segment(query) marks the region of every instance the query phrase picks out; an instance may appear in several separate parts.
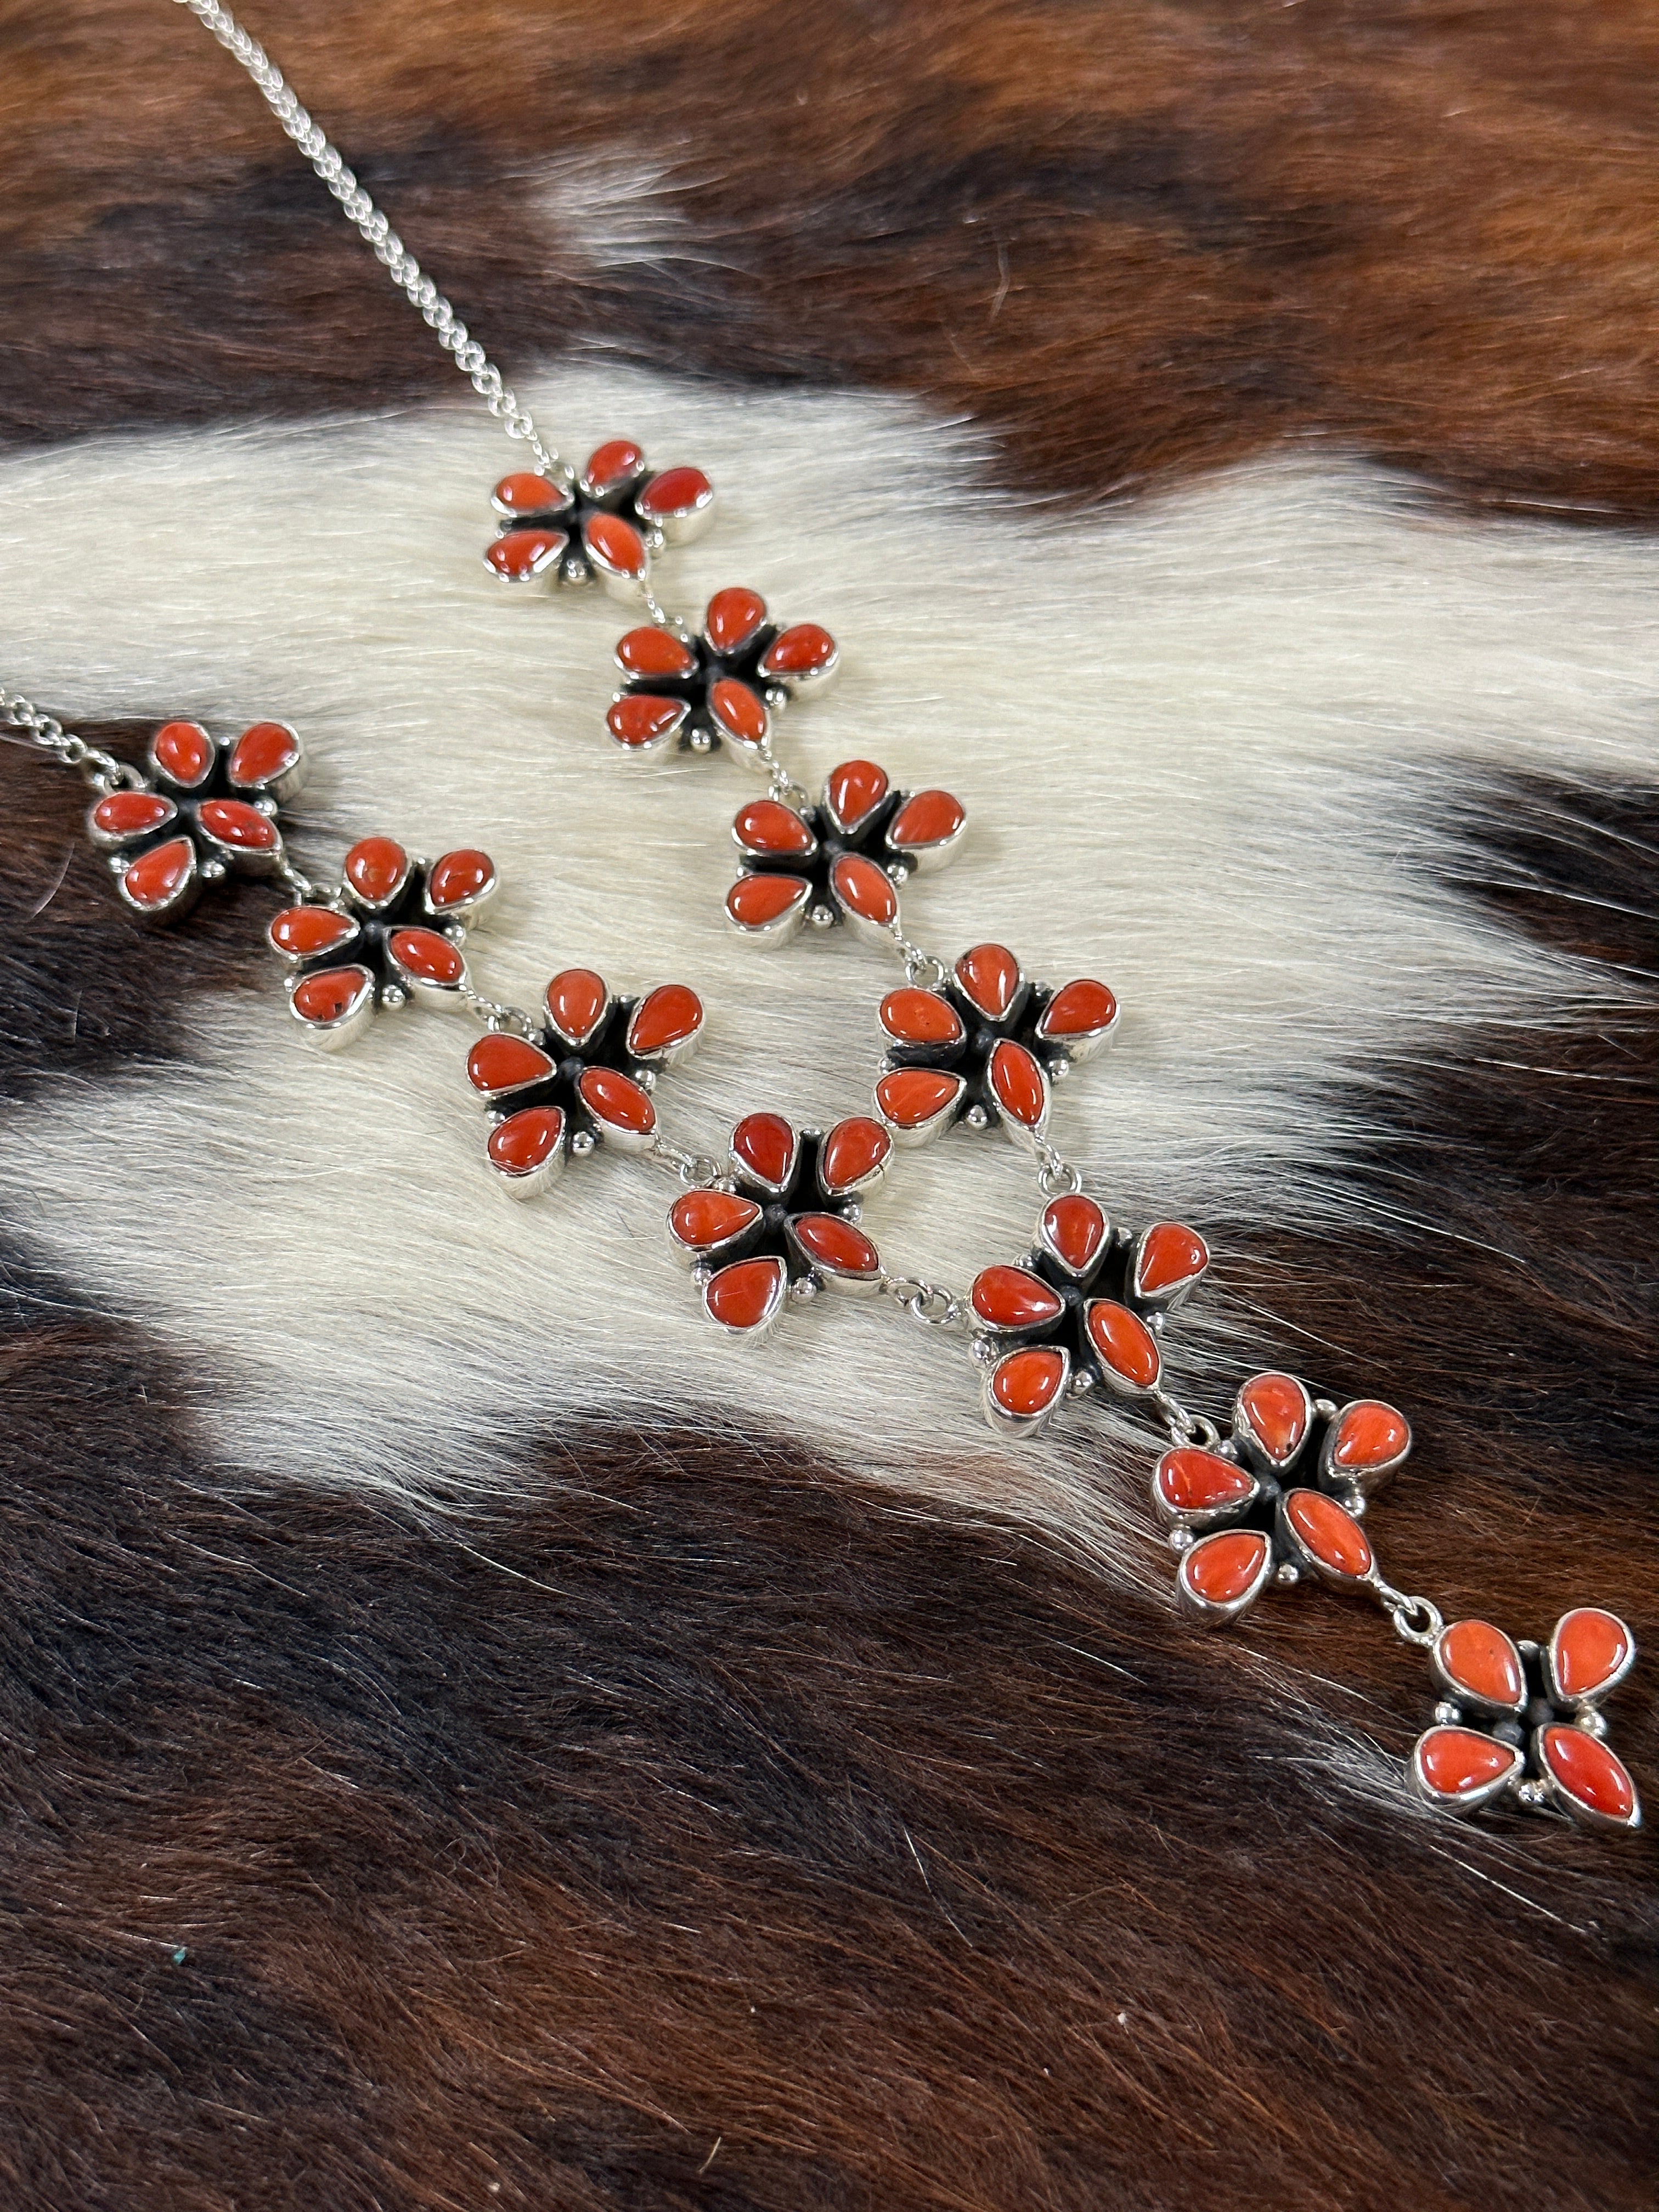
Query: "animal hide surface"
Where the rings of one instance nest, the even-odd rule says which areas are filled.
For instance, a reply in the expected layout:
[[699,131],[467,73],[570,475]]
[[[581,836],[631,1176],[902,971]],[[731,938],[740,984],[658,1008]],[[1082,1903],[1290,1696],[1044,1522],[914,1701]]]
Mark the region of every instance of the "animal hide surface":
[[[301,1049],[264,941],[272,886],[219,885],[174,929],[139,932],[84,837],[84,787],[6,743],[1,868],[0,2206],[21,2211],[1066,2212],[1645,2206],[1655,2172],[1653,1847],[1510,1810],[1459,1823],[1417,1802],[1404,1764],[1436,1700],[1427,1666],[1363,1600],[1297,1587],[1216,1632],[1180,1619],[1147,1486],[1163,1436],[1131,1403],[1074,1403],[1028,1443],[992,1431],[962,1335],[912,1328],[892,1301],[817,1298],[752,1349],[721,1340],[665,1249],[673,1175],[603,1146],[532,1206],[502,1202],[463,1069],[477,1024],[409,1007],[337,1055]],[[1193,1222],[1216,1264],[1162,1345],[1176,1395],[1218,1419],[1259,1368],[1406,1409],[1415,1449],[1365,1522],[1391,1583],[1534,1638],[1572,1605],[1604,1604],[1656,1644],[1655,961],[1659,431],[1651,386],[1658,19],[1645,7],[863,5],[291,0],[248,22],[566,454],[622,433],[717,483],[715,526],[656,571],[675,609],[738,581],[841,641],[836,688],[779,717],[778,750],[807,787],[860,756],[967,806],[961,857],[903,887],[904,929],[930,951],[1004,941],[1034,976],[1103,975],[1124,1007],[1111,1048],[1056,1088],[1053,1137],[1117,1220]],[[556,969],[696,988],[708,1033],[654,1098],[674,1142],[719,1156],[738,1115],[867,1113],[892,963],[838,928],[763,953],[725,927],[732,810],[762,787],[722,755],[627,762],[605,732],[625,613],[599,592],[501,592],[484,573],[491,484],[516,458],[213,41],[165,0],[12,0],[0,15],[0,680],[131,761],[166,719],[295,724],[312,764],[284,832],[319,882],[362,835],[489,848],[504,890],[467,956],[491,997],[532,1006]],[[954,1287],[1028,1250],[1040,1201],[1030,1166],[994,1133],[957,1132],[898,1161],[864,1219],[891,1270]],[[1659,1703],[1646,1650],[1607,1717],[1638,1787],[1659,1785]]]

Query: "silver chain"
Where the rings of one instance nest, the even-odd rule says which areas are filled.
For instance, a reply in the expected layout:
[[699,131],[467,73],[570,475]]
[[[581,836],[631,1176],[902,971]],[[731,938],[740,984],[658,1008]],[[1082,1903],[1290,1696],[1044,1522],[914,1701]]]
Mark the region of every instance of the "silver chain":
[[263,49],[216,0],[179,0],[246,71],[283,131],[301,153],[362,238],[509,436],[528,446],[542,470],[563,483],[571,481],[574,473],[540,437],[528,410],[521,406],[502,376],[429,276],[425,275],[320,127],[316,125]]
[[1038,1181],[1041,1192],[1045,1198],[1076,1194],[1083,1190],[1085,1179],[1080,1170],[1066,1161],[1046,1139],[1038,1139],[1034,1147],[1039,1164]]
[[880,1286],[914,1321],[927,1328],[946,1329],[963,1325],[971,1318],[969,1303],[946,1289],[924,1279],[904,1277],[886,1277]]
[[106,793],[118,788],[144,789],[142,772],[64,729],[58,719],[41,711],[26,697],[0,686],[0,722],[27,733],[25,738],[9,741],[27,743],[54,757],[63,766],[79,771],[88,786]]
[[491,1032],[512,1030],[533,1041],[537,1035],[537,1027],[532,1017],[523,1010],[510,1004],[495,1001],[477,992],[469,982],[464,981],[458,988],[457,995],[485,1024]]
[[672,1143],[659,1133],[653,1139],[649,1155],[671,1167],[687,1187],[730,1188],[733,1186],[723,1162],[710,1156],[694,1153]]

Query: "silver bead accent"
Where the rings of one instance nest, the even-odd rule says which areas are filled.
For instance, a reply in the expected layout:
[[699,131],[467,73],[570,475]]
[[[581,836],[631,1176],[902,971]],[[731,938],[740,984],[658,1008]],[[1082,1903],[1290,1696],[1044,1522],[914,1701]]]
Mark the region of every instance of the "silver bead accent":
[[595,1150],[597,1140],[592,1133],[586,1130],[579,1130],[573,1134],[570,1140],[570,1150],[574,1158],[587,1158]]
[[1288,1588],[1296,1585],[1301,1579],[1300,1571],[1293,1562],[1287,1560],[1281,1564],[1275,1574],[1274,1580],[1279,1586]]
[[842,1217],[850,1223],[856,1224],[862,1219],[862,1207],[857,1200],[852,1200],[844,1204],[842,1209]]
[[200,872],[203,882],[218,882],[225,878],[227,872],[226,863],[216,858],[207,860],[202,864]]
[[1193,1530],[1183,1525],[1176,1525],[1169,1531],[1167,1540],[1170,1547],[1176,1553],[1182,1553],[1191,1547],[1194,1540]]
[[1580,1711],[1576,1717],[1576,1725],[1581,1731],[1599,1740],[1604,1738],[1607,1732],[1607,1724],[1604,1717],[1598,1711],[1587,1709]]
[[989,1117],[983,1107],[976,1104],[969,1109],[964,1117],[965,1126],[976,1130],[982,1130],[989,1127]]
[[1073,1063],[1070,1058],[1063,1053],[1056,1053],[1050,1057],[1047,1063],[1048,1073],[1051,1081],[1060,1082],[1072,1073]]
[[1096,1376],[1092,1370],[1080,1367],[1073,1373],[1068,1388],[1068,1396],[1079,1399],[1088,1395],[1096,1386]]
[[713,752],[714,741],[712,733],[704,730],[699,729],[692,732],[689,739],[690,748],[695,752],[704,754]]
[[1452,1725],[1459,1723],[1462,1718],[1462,1711],[1459,1705],[1449,1700],[1443,1700],[1435,1706],[1432,1717],[1437,1723],[1443,1725]]
[[1541,1781],[1533,1780],[1522,1784],[1515,1792],[1517,1801],[1529,1808],[1545,1808],[1548,1802],[1548,1794]]
[[649,1093],[654,1091],[658,1085],[658,1074],[654,1069],[645,1067],[638,1071],[636,1079],[641,1088]]
[[406,1004],[408,994],[399,985],[389,984],[384,988],[380,996],[380,1005],[385,1008],[395,1011]]
[[826,904],[820,903],[811,908],[808,918],[811,926],[818,930],[826,930],[833,927],[836,918],[834,909]]
[[820,1279],[814,1273],[809,1273],[795,1279],[790,1285],[789,1295],[796,1303],[805,1304],[817,1297],[821,1288]]

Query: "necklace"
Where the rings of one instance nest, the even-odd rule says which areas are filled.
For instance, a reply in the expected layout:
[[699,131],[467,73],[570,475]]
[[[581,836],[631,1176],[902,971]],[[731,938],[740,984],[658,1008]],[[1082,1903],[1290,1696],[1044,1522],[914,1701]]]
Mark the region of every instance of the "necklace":
[[[353,846],[335,885],[319,890],[285,854],[279,812],[304,775],[303,745],[288,725],[262,722],[222,743],[194,722],[163,726],[142,773],[97,750],[17,696],[0,691],[0,718],[93,786],[88,834],[117,867],[122,901],[143,920],[179,919],[205,887],[235,873],[274,878],[290,896],[267,933],[289,971],[289,1010],[309,1042],[347,1045],[380,1009],[413,1000],[469,1011],[483,1024],[465,1073],[489,1117],[483,1155],[502,1189],[529,1198],[602,1145],[663,1161],[685,1186],[668,1210],[667,1235],[714,1324],[730,1337],[759,1338],[822,1291],[885,1296],[919,1324],[965,1339],[988,1421],[1008,1438],[1028,1437],[1092,1395],[1140,1407],[1164,1431],[1151,1497],[1176,1557],[1176,1602],[1201,1625],[1235,1622],[1268,1592],[1312,1581],[1376,1601],[1403,1642],[1425,1650],[1439,1699],[1407,1768],[1420,1796],[1455,1814],[1507,1801],[1612,1832],[1639,1824],[1636,1789],[1607,1741],[1601,1707],[1635,1661],[1631,1632],[1600,1607],[1571,1607],[1542,1640],[1516,1640],[1485,1620],[1454,1620],[1385,1577],[1367,1525],[1369,1507],[1411,1451],[1406,1417],[1376,1399],[1336,1401],[1278,1370],[1245,1379],[1223,1425],[1183,1407],[1164,1386],[1161,1337],[1210,1266],[1203,1237],[1173,1219],[1133,1230],[1114,1220],[1050,1136],[1055,1086],[1109,1042],[1119,1012],[1113,991],[1093,977],[1034,982],[1006,946],[982,942],[947,963],[906,935],[900,907],[913,879],[958,851],[968,812],[947,791],[905,792],[874,762],[842,762],[814,799],[778,760],[776,718],[832,679],[839,648],[819,624],[781,623],[748,586],[717,591],[696,627],[665,609],[653,586],[653,560],[711,522],[714,489],[696,469],[651,470],[634,440],[610,439],[577,471],[563,462],[258,46],[215,0],[181,0],[248,72],[284,129],[494,416],[537,462],[495,485],[496,533],[482,549],[489,577],[512,588],[598,581],[649,617],[619,641],[609,737],[630,756],[727,751],[766,780],[732,823],[739,872],[725,900],[728,925],[760,947],[839,927],[897,957],[903,975],[876,1010],[884,1051],[871,1104],[820,1133],[762,1112],[738,1120],[720,1159],[677,1146],[659,1127],[659,1078],[696,1046],[705,1017],[696,994],[678,982],[620,997],[590,968],[556,975],[538,1015],[484,996],[470,973],[468,944],[497,888],[493,863],[470,846],[423,860],[384,836]],[[897,1150],[934,1141],[952,1127],[1004,1133],[1034,1171],[1041,1207],[1027,1251],[981,1269],[964,1294],[887,1269],[862,1219]]]

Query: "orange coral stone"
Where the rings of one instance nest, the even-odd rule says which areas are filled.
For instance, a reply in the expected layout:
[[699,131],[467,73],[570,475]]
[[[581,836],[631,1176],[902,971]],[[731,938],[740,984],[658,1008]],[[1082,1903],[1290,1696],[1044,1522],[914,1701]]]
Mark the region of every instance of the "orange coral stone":
[[527,528],[511,531],[497,538],[485,550],[485,562],[501,578],[514,581],[528,580],[556,566],[564,553],[568,541],[567,533],[560,530]]
[[1047,1324],[1060,1317],[1064,1302],[1050,1286],[1028,1271],[1011,1265],[994,1265],[981,1271],[975,1279],[970,1293],[971,1304],[978,1316],[993,1328],[1012,1330]]
[[267,721],[251,726],[236,742],[226,769],[228,782],[241,788],[256,787],[276,780],[294,766],[301,754],[299,740],[292,731],[280,723]]
[[1546,1770],[1571,1797],[1590,1811],[1611,1820],[1627,1821],[1636,1808],[1636,1794],[1629,1774],[1607,1745],[1579,1729],[1557,1724],[1541,1729],[1537,1741],[1538,1755]]
[[1571,1700],[1591,1696],[1623,1668],[1632,1650],[1629,1632],[1617,1618],[1599,1608],[1585,1607],[1569,1612],[1558,1624],[1551,1642],[1552,1672],[1562,1698]]
[[641,447],[630,439],[615,439],[604,443],[589,456],[582,475],[583,488],[592,496],[604,497],[630,483],[644,466],[644,455]]
[[246,801],[214,798],[201,804],[198,817],[204,830],[216,841],[232,848],[250,853],[272,850],[281,842],[276,826],[269,817]]
[[970,948],[957,961],[955,973],[959,986],[976,1008],[994,1022],[1001,1019],[1012,1004],[1020,984],[1020,969],[1013,953],[1000,945],[987,944]]
[[757,746],[764,744],[769,732],[769,715],[763,700],[748,684],[727,677],[716,681],[709,690],[708,701],[711,715],[722,732],[738,743]]
[[795,1238],[810,1258],[837,1274],[864,1278],[874,1277],[881,1273],[879,1255],[872,1241],[855,1226],[830,1213],[811,1213],[796,1217],[792,1224]]
[[1179,1575],[1197,1595],[1219,1607],[1236,1603],[1249,1591],[1261,1572],[1270,1551],[1267,1537],[1256,1531],[1228,1531],[1199,1540],[1183,1556]]
[[1239,1392],[1239,1403],[1261,1444],[1274,1462],[1282,1465],[1291,1458],[1308,1434],[1310,1411],[1307,1393],[1300,1382],[1286,1374],[1268,1371],[1249,1379]]
[[1209,1253],[1204,1240],[1184,1224],[1161,1222],[1150,1228],[1141,1239],[1136,1268],[1135,1289],[1138,1295],[1149,1298],[1162,1296],[1202,1274],[1209,1264]]
[[781,632],[768,647],[758,666],[762,676],[798,679],[821,672],[835,660],[837,650],[834,639],[828,631],[814,623],[795,624]]
[[546,1053],[524,1038],[506,1033],[490,1033],[477,1040],[471,1048],[466,1063],[468,1078],[476,1089],[486,1094],[502,1092],[547,1078],[554,1073],[554,1063]]
[[549,1016],[561,1039],[574,1047],[581,1047],[592,1038],[610,1007],[609,987],[597,972],[585,968],[574,968],[557,974],[548,984],[544,996]]
[[1513,1710],[1523,1703],[1524,1675],[1519,1654],[1510,1637],[1490,1623],[1473,1619],[1456,1622],[1444,1631],[1436,1649],[1440,1668],[1451,1682],[1488,1704]]
[[482,896],[495,883],[495,866],[488,854],[478,848],[459,848],[442,854],[433,868],[425,891],[430,907],[445,911],[466,905]]
[[886,831],[890,843],[897,848],[919,849],[944,843],[955,835],[965,821],[965,811],[955,796],[941,789],[928,789],[912,795],[901,807]]
[[809,880],[789,874],[757,874],[741,878],[729,890],[725,904],[732,920],[743,927],[757,929],[778,921],[793,907],[804,902],[812,890]]
[[774,1256],[739,1261],[720,1270],[707,1285],[704,1294],[707,1309],[714,1318],[728,1328],[744,1331],[759,1327],[769,1318],[781,1299],[787,1273],[782,1261]]
[[1006,1114],[1024,1127],[1033,1130],[1042,1127],[1048,1109],[1048,1088],[1043,1071],[1032,1054],[1022,1046],[1006,1040],[996,1046],[989,1065],[989,1084],[998,1103]]
[[688,702],[647,694],[632,694],[616,700],[607,712],[606,723],[614,738],[625,747],[637,750],[664,740],[686,720],[690,712]]
[[200,726],[190,721],[170,721],[159,731],[152,744],[152,754],[159,769],[177,783],[189,787],[205,777],[214,761],[214,745],[207,732]]
[[1051,1406],[1066,1380],[1067,1364],[1063,1353],[1049,1346],[1034,1346],[1017,1351],[1005,1357],[993,1371],[990,1388],[993,1400],[1008,1413],[1018,1418],[1032,1418]]
[[816,848],[816,841],[806,823],[793,809],[769,798],[748,801],[734,817],[733,830],[737,842],[745,851],[760,855],[782,857],[809,855]]
[[567,505],[568,495],[555,481],[535,472],[516,472],[503,478],[495,485],[492,497],[495,505],[505,512],[517,514],[548,512]]
[[857,1187],[886,1161],[891,1151],[891,1139],[885,1129],[870,1118],[857,1116],[843,1119],[831,1128],[824,1140],[817,1165],[821,1183],[829,1195],[841,1195]]
[[898,899],[893,884],[880,868],[858,854],[844,854],[836,862],[830,879],[837,897],[850,912],[875,925],[890,927],[898,915]]
[[158,828],[173,817],[177,811],[172,799],[152,791],[120,790],[103,797],[91,810],[92,824],[107,837],[132,837]]
[[949,1002],[933,993],[907,986],[890,991],[879,1005],[878,1022],[889,1036],[900,1043],[920,1045],[951,1045],[965,1035],[961,1019]]
[[392,932],[389,945],[396,965],[411,976],[438,985],[453,986],[459,981],[465,971],[462,957],[457,948],[438,933],[419,927]]
[[1373,1561],[1372,1549],[1360,1524],[1331,1498],[1317,1491],[1298,1489],[1288,1492],[1283,1504],[1286,1519],[1313,1557],[1334,1573],[1358,1580],[1370,1572]]
[[1039,1026],[1044,1037],[1061,1038],[1093,1036],[1111,1025],[1118,1013],[1116,997],[1103,983],[1087,978],[1073,981],[1058,990],[1045,1009]]
[[725,656],[737,652],[751,641],[766,621],[766,601],[757,592],[746,587],[727,587],[714,594],[705,611],[704,634],[714,651]]
[[410,864],[404,849],[392,839],[373,836],[356,843],[347,854],[343,871],[348,885],[368,904],[384,904],[400,889],[408,874]]
[[189,838],[177,837],[155,848],[134,860],[123,874],[122,885],[128,900],[141,908],[154,910],[169,904],[182,890],[195,871],[195,850]]
[[666,630],[652,626],[643,626],[627,632],[616,647],[616,659],[625,673],[633,678],[686,679],[696,673],[696,658],[682,641]]
[[1157,1384],[1160,1370],[1160,1358],[1156,1340],[1140,1319],[1122,1304],[1109,1300],[1094,1300],[1087,1310],[1087,1328],[1091,1342],[1103,1364],[1139,1390],[1151,1390]]
[[270,925],[268,935],[274,950],[293,959],[310,958],[335,948],[356,933],[356,924],[345,915],[325,908],[295,907],[281,910]]
[[655,1126],[656,1116],[651,1099],[640,1085],[615,1070],[601,1067],[586,1068],[579,1080],[578,1090],[584,1104],[597,1121],[617,1130],[639,1135],[647,1134]]
[[544,1164],[557,1149],[564,1132],[564,1113],[555,1106],[526,1108],[505,1119],[492,1130],[487,1140],[486,1152],[492,1164],[510,1176],[528,1174]]
[[703,1023],[704,1011],[701,1000],[689,987],[672,983],[654,988],[638,1006],[630,1020],[626,1041],[629,1052],[642,1059],[665,1052],[697,1035]]
[[586,550],[595,561],[617,574],[639,580],[646,574],[648,566],[648,556],[643,538],[632,525],[616,515],[603,514],[588,514],[582,525],[582,535]]
[[635,503],[641,514],[654,522],[690,513],[712,497],[713,486],[702,471],[688,466],[678,466],[656,475],[639,495]]
[[1427,1786],[1439,1796],[1454,1802],[1496,1782],[1516,1765],[1518,1754],[1511,1747],[1475,1731],[1455,1726],[1440,1726],[1429,1730],[1419,1741],[1416,1754],[1418,1766]]
[[875,1095],[879,1109],[889,1121],[902,1129],[919,1128],[941,1114],[960,1097],[966,1085],[961,1077],[921,1068],[903,1068],[884,1076],[877,1085]]
[[740,1234],[760,1218],[762,1208],[752,1200],[731,1192],[697,1188],[684,1193],[671,1207],[670,1222],[674,1236],[684,1244],[697,1249],[711,1249]]
[[1089,1269],[1103,1246],[1108,1231],[1107,1218],[1097,1201],[1081,1194],[1066,1194],[1051,1200],[1042,1216],[1042,1234],[1044,1241],[1073,1273],[1081,1275]]
[[349,1012],[372,986],[374,981],[368,970],[360,966],[351,965],[325,970],[301,980],[292,993],[292,1003],[298,1013],[306,1019],[321,1025],[338,1019]]
[[824,787],[828,805],[838,825],[848,835],[855,835],[885,799],[890,788],[889,775],[878,764],[865,760],[854,760],[841,763],[830,770]]
[[1215,1511],[1239,1504],[1250,1496],[1255,1486],[1253,1478],[1238,1465],[1200,1447],[1182,1445],[1165,1453],[1159,1462],[1154,1480],[1160,1496],[1171,1510],[1181,1513]]
[[1411,1431],[1403,1414],[1381,1401],[1358,1401],[1343,1412],[1331,1452],[1334,1465],[1343,1469],[1362,1470],[1388,1464],[1402,1455],[1411,1443]]
[[784,1116],[763,1111],[745,1116],[733,1129],[731,1143],[732,1153],[764,1184],[779,1190],[787,1183],[794,1164],[796,1140],[793,1127]]

